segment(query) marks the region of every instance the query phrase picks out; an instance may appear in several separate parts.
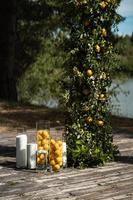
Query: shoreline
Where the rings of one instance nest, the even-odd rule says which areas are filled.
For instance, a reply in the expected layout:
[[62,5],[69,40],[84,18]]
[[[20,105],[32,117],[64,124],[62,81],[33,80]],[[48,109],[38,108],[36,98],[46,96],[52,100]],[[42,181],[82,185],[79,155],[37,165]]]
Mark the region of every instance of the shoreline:
[[[60,109],[54,108],[48,108],[43,106],[23,105],[18,105],[20,104],[13,105],[6,103],[0,102],[0,133],[8,133],[12,131],[14,132],[18,129],[21,128],[19,129],[25,128],[26,130],[31,129],[35,129],[35,125],[37,121],[42,120],[49,120],[53,123],[55,123],[58,121],[60,121],[62,125],[63,124],[65,123],[65,117],[66,113]],[[115,129],[125,127],[129,128],[133,127],[133,118],[123,117],[111,115],[111,125],[113,129]]]

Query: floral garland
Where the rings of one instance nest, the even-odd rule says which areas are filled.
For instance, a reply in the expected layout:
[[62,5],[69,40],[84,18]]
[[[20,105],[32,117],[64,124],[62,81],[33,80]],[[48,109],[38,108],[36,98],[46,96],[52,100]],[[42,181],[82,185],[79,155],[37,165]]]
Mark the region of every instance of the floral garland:
[[85,167],[94,164],[102,164],[114,158],[115,148],[113,144],[112,129],[110,125],[109,97],[109,93],[108,89],[111,84],[111,74],[112,70],[115,65],[113,49],[111,28],[116,25],[119,20],[120,16],[116,13],[116,9],[121,1],[115,0],[103,0],[105,1],[97,0],[72,0],[67,4],[66,11],[66,21],[68,26],[71,30],[68,47],[70,51],[70,55],[66,63],[66,67],[68,75],[68,82],[65,95],[64,95],[66,104],[68,111],[68,118],[66,138],[68,147],[68,164],[72,166],[80,166]]

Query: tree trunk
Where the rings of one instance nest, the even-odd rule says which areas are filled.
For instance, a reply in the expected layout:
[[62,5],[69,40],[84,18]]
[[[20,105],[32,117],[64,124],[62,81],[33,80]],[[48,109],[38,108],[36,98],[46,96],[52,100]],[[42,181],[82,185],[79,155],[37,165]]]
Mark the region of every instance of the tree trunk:
[[15,50],[16,30],[16,0],[4,0],[1,2],[0,9],[0,25],[1,29],[0,34],[0,99],[12,101],[17,101],[17,95],[16,82],[16,78],[14,73],[15,65]]

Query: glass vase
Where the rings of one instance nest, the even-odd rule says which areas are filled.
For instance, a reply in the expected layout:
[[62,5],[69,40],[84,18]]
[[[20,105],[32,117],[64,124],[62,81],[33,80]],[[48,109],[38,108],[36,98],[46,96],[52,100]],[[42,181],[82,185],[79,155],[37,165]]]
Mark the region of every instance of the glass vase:
[[63,150],[62,152],[63,143],[64,127],[60,126],[56,127],[54,127],[50,129],[50,137],[51,135],[50,141],[50,145],[49,158],[49,162],[53,172],[54,170],[55,172],[60,171],[61,167],[62,169],[63,163]]
[[37,156],[36,154],[37,160],[37,169],[42,169],[47,170],[48,168],[48,157],[50,146],[50,122],[48,121],[40,121],[36,123],[37,135],[36,133],[37,147]]

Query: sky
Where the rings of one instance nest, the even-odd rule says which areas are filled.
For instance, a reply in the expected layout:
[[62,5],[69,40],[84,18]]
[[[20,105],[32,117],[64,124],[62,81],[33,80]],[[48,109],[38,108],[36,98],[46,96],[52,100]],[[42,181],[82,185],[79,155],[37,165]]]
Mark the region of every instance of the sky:
[[124,22],[121,22],[118,26],[119,31],[118,32],[119,35],[127,35],[125,34],[131,35],[133,31],[133,0],[122,0],[120,5],[118,9],[118,13],[122,15],[122,16],[126,18]]

